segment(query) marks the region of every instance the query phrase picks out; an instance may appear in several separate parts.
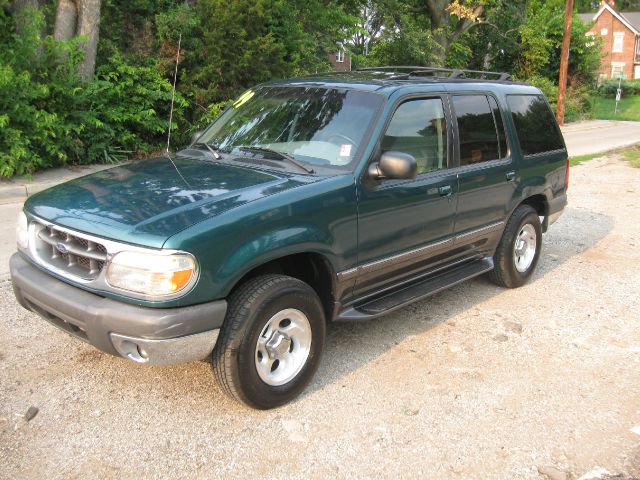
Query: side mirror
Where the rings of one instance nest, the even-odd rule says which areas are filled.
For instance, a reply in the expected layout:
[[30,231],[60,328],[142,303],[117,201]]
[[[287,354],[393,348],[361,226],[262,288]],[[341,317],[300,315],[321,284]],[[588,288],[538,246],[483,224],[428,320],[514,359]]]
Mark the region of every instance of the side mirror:
[[194,144],[202,135],[204,132],[204,130],[195,131],[191,138],[191,142],[190,145]]
[[372,163],[369,167],[369,174],[371,178],[378,179],[414,179],[417,175],[417,163],[415,158],[411,155],[405,153],[394,151],[389,151],[382,154],[378,163]]

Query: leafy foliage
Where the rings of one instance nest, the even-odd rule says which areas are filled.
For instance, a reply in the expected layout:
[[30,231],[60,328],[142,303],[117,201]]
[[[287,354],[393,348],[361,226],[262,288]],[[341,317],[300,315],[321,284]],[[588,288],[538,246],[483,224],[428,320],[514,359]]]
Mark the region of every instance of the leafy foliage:
[[624,96],[635,95],[640,95],[640,80],[623,80],[620,83],[619,80],[609,80],[603,82],[599,85],[598,90],[599,94],[606,96],[615,96],[618,88],[620,87]]
[[[448,67],[508,71],[543,88],[553,105],[556,99],[564,4],[563,0],[245,0],[102,0],[101,25],[96,74],[93,81],[83,84],[76,74],[82,58],[81,37],[62,43],[45,34],[53,32],[55,2],[34,2],[41,7],[9,13],[9,0],[0,0],[0,143],[0,177],[31,173],[40,168],[69,164],[118,161],[128,156],[140,157],[164,147],[178,43],[181,37],[174,123],[175,145],[183,143],[217,116],[234,96],[259,82],[329,70],[328,56],[341,44],[353,53],[353,66],[442,64]],[[575,17],[572,35],[567,113],[570,119],[588,115],[588,100],[599,64],[599,45],[587,43],[586,26]],[[578,0],[580,11],[597,9],[597,0]],[[610,95],[612,87],[604,83],[600,91]],[[631,8],[636,0],[622,1],[624,8]],[[629,83],[624,90],[638,91]]]
[[407,12],[396,12],[395,17],[396,28],[383,31],[381,39],[372,50],[369,63],[375,65],[413,65],[424,66],[432,64],[434,60],[433,54],[434,44],[430,31],[423,21]]
[[[94,82],[81,83],[76,73],[78,63],[83,59],[77,47],[78,39],[67,42],[56,42],[50,36],[42,40],[39,34],[43,18],[39,12],[32,11],[20,34],[13,34],[9,39],[9,46],[0,57],[0,121],[0,177],[9,177],[16,174],[29,174],[40,168],[70,164],[112,162],[120,160],[131,152],[141,154],[159,146],[165,135],[172,85],[154,68],[129,65],[120,55],[115,55],[99,67]],[[175,119],[180,122],[187,103],[181,95],[176,97]],[[12,29],[9,18],[5,17],[3,29]]]

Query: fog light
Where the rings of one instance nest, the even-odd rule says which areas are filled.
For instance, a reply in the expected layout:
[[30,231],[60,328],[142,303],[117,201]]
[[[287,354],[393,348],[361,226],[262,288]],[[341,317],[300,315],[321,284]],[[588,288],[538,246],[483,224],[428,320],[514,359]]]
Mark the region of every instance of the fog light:
[[117,351],[122,357],[127,358],[137,363],[145,363],[149,362],[149,356],[147,351],[136,343],[125,337],[111,333],[110,335],[113,345]]

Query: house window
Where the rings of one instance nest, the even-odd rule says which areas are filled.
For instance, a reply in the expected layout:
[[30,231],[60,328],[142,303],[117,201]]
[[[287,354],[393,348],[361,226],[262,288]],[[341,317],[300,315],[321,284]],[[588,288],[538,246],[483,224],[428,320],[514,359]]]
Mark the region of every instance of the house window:
[[595,32],[590,31],[586,33],[586,35],[588,38],[588,40],[586,44],[589,48],[590,47],[595,45],[594,36],[595,38]]
[[613,52],[616,53],[621,53],[623,52],[624,32],[615,32],[614,35]]
[[603,28],[601,31],[601,35],[604,36],[606,36],[608,34],[608,30],[607,28]]
[[341,63],[343,63],[345,58],[345,56],[344,51],[340,50],[336,53],[336,62]]
[[625,62],[612,62],[611,77],[616,79],[619,78],[625,78],[624,68],[625,66]]

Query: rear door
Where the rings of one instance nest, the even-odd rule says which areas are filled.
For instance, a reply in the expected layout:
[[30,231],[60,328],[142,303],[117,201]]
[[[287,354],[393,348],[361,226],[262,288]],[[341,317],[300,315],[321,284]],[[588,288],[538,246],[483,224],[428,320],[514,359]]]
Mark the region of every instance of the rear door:
[[516,170],[505,132],[503,113],[496,98],[489,93],[476,92],[461,94],[452,94],[451,99],[453,113],[456,125],[459,188],[455,229],[455,244],[457,250],[462,249],[470,253],[483,255],[491,253],[501,234],[511,201],[515,191]]

